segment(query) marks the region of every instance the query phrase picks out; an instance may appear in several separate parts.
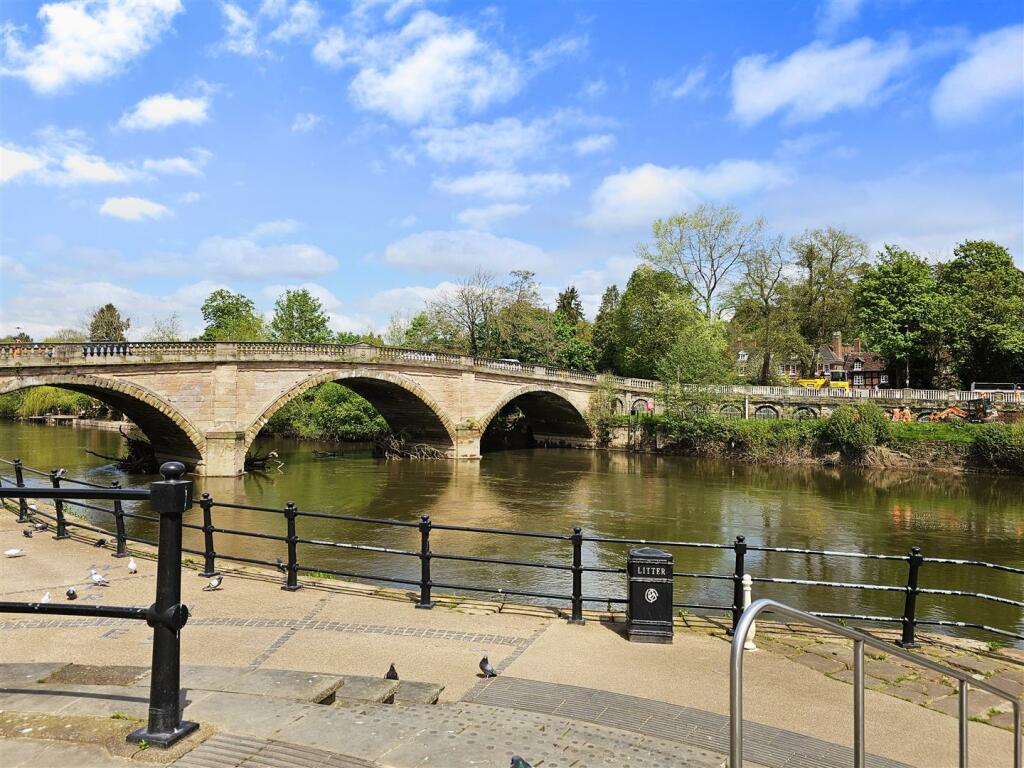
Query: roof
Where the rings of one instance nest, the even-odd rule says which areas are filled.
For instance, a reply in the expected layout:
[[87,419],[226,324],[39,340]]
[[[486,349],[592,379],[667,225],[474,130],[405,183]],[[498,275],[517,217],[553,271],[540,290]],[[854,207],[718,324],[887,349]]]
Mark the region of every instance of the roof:
[[859,353],[847,352],[844,359],[844,368],[852,371],[854,362],[859,360],[862,364],[862,371],[885,371],[887,368],[887,361],[880,355],[873,352],[863,350]]
[[823,344],[819,347],[818,354],[819,359],[822,364],[835,364],[843,361],[835,355],[831,347]]

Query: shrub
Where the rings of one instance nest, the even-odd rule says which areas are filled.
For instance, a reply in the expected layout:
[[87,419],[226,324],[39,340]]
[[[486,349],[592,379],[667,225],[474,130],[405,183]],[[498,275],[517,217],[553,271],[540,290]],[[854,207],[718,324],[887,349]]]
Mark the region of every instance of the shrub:
[[876,434],[873,425],[861,418],[857,409],[853,406],[843,405],[836,409],[825,423],[821,431],[821,438],[822,442],[846,455],[855,457],[863,455],[868,448],[876,444]]
[[855,409],[859,419],[872,432],[874,445],[886,445],[891,439],[891,421],[883,408],[873,403],[856,404]]
[[0,418],[7,419],[12,419],[17,417],[19,411],[24,397],[24,391],[18,391],[0,396]]
[[309,390],[287,404],[273,415],[266,426],[266,430],[273,434],[311,439],[334,440],[371,440],[388,431],[386,423],[369,402],[350,390],[332,381]]
[[18,415],[24,417],[52,414],[77,414],[97,410],[101,404],[89,396],[79,393],[53,387],[41,386],[27,389],[18,408]]
[[1020,474],[1024,474],[1024,422],[1011,425],[989,425],[977,433],[972,445],[972,454],[975,460],[984,465],[992,466]]

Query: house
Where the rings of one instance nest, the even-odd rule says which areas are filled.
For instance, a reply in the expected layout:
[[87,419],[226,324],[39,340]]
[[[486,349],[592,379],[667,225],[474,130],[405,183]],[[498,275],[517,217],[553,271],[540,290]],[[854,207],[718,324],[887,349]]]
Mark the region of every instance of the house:
[[852,344],[847,345],[843,344],[841,333],[837,331],[833,335],[832,346],[822,345],[818,351],[818,361],[815,372],[818,377],[830,377],[833,371],[843,370],[851,387],[862,388],[886,388],[890,386],[890,379],[887,360],[878,354],[864,349],[860,339],[855,339]]

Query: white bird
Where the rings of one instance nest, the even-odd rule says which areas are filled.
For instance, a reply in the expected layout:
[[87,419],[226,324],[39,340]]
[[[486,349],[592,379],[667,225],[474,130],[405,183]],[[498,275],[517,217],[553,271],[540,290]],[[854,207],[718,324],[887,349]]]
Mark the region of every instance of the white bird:
[[32,503],[28,504],[28,509],[32,511],[38,511],[37,508],[36,504]]
[[136,562],[133,557],[130,557],[127,566],[129,574],[136,574],[138,569]]
[[24,549],[16,548],[4,550],[4,554],[7,558],[11,558],[23,556],[25,553]]
[[208,584],[202,588],[204,592],[205,591],[215,591],[220,589],[223,579],[223,575],[217,575],[210,579]]
[[49,591],[45,592],[40,601],[40,603],[50,603],[51,601],[51,595]]
[[97,586],[108,586],[109,582],[106,577],[100,574],[94,569],[90,569],[90,574],[92,583]]

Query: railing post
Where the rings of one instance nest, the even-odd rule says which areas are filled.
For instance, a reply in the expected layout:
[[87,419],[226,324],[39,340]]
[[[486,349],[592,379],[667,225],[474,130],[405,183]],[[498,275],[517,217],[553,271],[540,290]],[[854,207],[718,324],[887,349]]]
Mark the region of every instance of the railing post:
[[288,549],[287,580],[282,589],[286,591],[297,591],[300,587],[297,582],[298,567],[297,560],[297,548],[296,519],[298,512],[296,505],[292,502],[287,502],[285,513],[287,524],[287,545]]
[[732,626],[727,630],[727,634],[732,635],[736,628],[743,610],[743,586],[742,582],[745,571],[745,557],[747,546],[744,535],[737,535],[733,547],[735,555],[734,573],[733,577],[734,589],[732,608]]
[[581,527],[577,526],[573,530],[571,538],[572,546],[572,605],[570,623],[575,624],[585,624],[582,612],[583,608],[582,585],[582,546],[583,540]]
[[[115,519],[115,528],[116,550],[112,557],[122,558],[127,556],[127,542],[122,501],[116,498],[113,502],[113,512]],[[120,488],[120,483],[113,480],[111,484],[113,488]]]
[[432,590],[431,571],[430,533],[432,526],[430,515],[423,514],[420,519],[418,527],[421,535],[420,556],[421,571],[420,580],[420,599],[414,606],[419,609],[431,609],[435,606],[432,601],[431,588]]
[[[19,457],[14,460],[14,467],[16,483],[16,487],[21,488],[25,487],[23,470],[23,466]],[[26,498],[20,497],[18,501],[19,505],[19,510],[18,523],[24,523],[29,521],[27,502]]]
[[864,641],[857,638],[854,642],[854,679],[853,683],[854,691],[854,768],[864,768],[865,764],[865,698],[864,691],[865,683],[864,660]]
[[180,462],[167,462],[159,468],[165,480],[151,483],[151,505],[160,517],[156,599],[147,611],[147,624],[153,628],[153,644],[148,724],[130,733],[126,740],[131,743],[145,743],[152,746],[167,747],[198,728],[198,724],[181,720],[180,687],[180,631],[188,620],[188,608],[180,604],[181,574],[182,516],[192,505],[192,481],[180,479],[186,469]]
[[209,578],[217,575],[215,563],[216,554],[214,548],[214,534],[212,520],[212,507],[213,501],[209,493],[204,492],[199,502],[203,513],[204,551],[204,568],[200,576]]
[[916,620],[916,601],[918,593],[918,582],[919,570],[923,560],[920,547],[914,546],[909,553],[909,564],[908,579],[906,588],[904,612],[902,618],[902,631],[901,638],[896,644],[904,648],[918,648],[915,638]]
[[[54,500],[54,504],[56,521],[56,540],[71,538],[67,531],[67,527],[64,512],[64,504],[63,500],[58,498]],[[58,469],[52,469],[50,472],[51,483],[54,488],[60,488],[60,475]]]
[[[964,680],[960,680],[958,691],[959,759],[959,768],[968,768],[969,760],[969,708],[968,704],[969,684]],[[1020,734],[1014,734],[1015,739]]]

